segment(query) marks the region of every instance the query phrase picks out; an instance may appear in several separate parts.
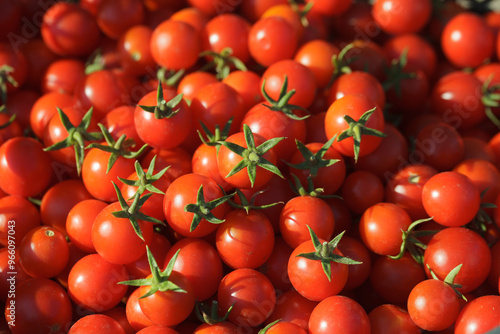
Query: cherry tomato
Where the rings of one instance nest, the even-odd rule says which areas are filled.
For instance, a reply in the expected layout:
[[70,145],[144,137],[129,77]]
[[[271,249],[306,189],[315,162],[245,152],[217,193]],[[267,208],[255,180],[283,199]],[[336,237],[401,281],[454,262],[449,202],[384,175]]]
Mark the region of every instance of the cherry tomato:
[[389,304],[385,304],[377,307],[371,311],[368,315],[370,323],[372,334],[397,334],[399,333],[416,334],[422,333],[420,329],[413,321],[406,310],[394,305]]
[[475,184],[466,176],[457,172],[441,172],[431,177],[424,185],[422,191],[422,202],[425,210],[429,217],[433,217],[434,221],[445,226],[461,226],[466,224],[472,220],[479,211],[481,200],[479,191]]
[[141,0],[129,0],[117,2],[112,0],[102,0],[98,8],[96,15],[97,24],[102,32],[107,36],[113,39],[117,39],[131,27],[142,23],[144,18],[144,8]]
[[11,331],[16,334],[29,333],[47,333],[47,330],[54,333],[63,333],[67,331],[71,324],[72,316],[72,305],[69,297],[64,288],[57,283],[46,278],[31,278],[19,283],[16,287],[15,294],[15,298],[9,298],[5,304],[5,316]]
[[499,313],[497,312],[500,304],[500,300],[499,296],[492,295],[490,296],[483,296],[475,299],[466,304],[458,316],[455,325],[455,334],[475,334],[484,333],[499,327],[500,321]]
[[293,323],[306,330],[308,327],[308,323],[311,313],[318,303],[318,302],[307,299],[293,289],[291,289],[278,296],[276,301],[276,305],[273,312],[266,321],[265,324],[268,324],[279,319],[282,321]]
[[223,313],[227,311],[231,305],[233,305],[228,320],[237,325],[243,327],[254,327],[263,323],[270,315],[274,309],[276,301],[276,297],[274,287],[266,276],[255,270],[247,268],[242,268],[233,270],[222,279],[219,285],[217,296],[219,302],[219,306]]
[[47,152],[44,152],[41,144],[34,139],[27,137],[16,137],[4,142],[0,147],[0,188],[8,194],[26,197],[38,195],[47,188],[51,180],[52,172],[51,159]]
[[12,195],[14,196],[7,196],[0,198],[0,244],[3,246],[8,246],[9,244],[9,235],[14,236],[15,238],[10,240],[17,240],[21,241],[28,232],[41,224],[40,214],[36,207],[28,200],[20,196]]
[[427,0],[419,1],[417,2],[409,0],[377,0],[373,5],[372,10],[372,14],[375,20],[385,32],[392,34],[414,33],[422,30],[431,17],[432,7],[431,1]]
[[334,70],[334,67],[331,61],[332,57],[338,54],[340,50],[334,45],[326,41],[319,39],[313,40],[301,45],[298,49],[294,57],[295,60],[310,69],[315,77],[318,88],[322,88],[326,87],[330,80]]
[[369,319],[365,310],[355,301],[348,297],[338,295],[329,297],[321,301],[312,311],[308,326],[309,333],[316,334],[339,332],[347,334],[353,333],[362,334],[367,334],[371,332]]
[[384,187],[380,179],[374,174],[368,171],[355,171],[349,174],[348,174],[342,186],[341,191],[342,196],[346,205],[352,213],[361,214],[368,208],[373,205],[382,201],[384,197]]
[[91,314],[83,317],[73,324],[67,334],[82,334],[87,333],[91,334],[94,333],[96,334],[103,331],[109,331],[113,333],[120,334],[125,334],[123,327],[115,320],[109,316],[102,314]]
[[98,312],[102,312],[110,309],[117,305],[125,295],[128,287],[117,283],[128,279],[128,273],[123,265],[117,264],[112,264],[106,261],[98,254],[91,254],[82,258],[74,265],[69,274],[68,279],[68,293],[70,297],[77,305],[80,309]]

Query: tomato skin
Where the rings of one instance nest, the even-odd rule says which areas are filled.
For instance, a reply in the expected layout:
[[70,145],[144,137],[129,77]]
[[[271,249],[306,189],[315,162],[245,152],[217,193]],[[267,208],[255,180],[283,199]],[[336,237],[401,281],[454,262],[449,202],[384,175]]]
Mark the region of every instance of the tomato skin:
[[[449,227],[435,234],[428,244],[424,254],[424,266],[427,276],[431,277],[428,265],[439,279],[443,280],[450,271],[461,263],[462,267],[454,282],[463,286],[457,289],[463,293],[469,292],[480,286],[486,279],[491,267],[491,254],[486,242],[480,235],[473,231],[462,227]],[[460,243],[456,242],[460,239]]]
[[432,7],[431,1],[428,0],[415,2],[410,0],[377,0],[372,7],[372,14],[375,20],[386,33],[398,35],[401,34],[418,32],[423,29],[426,24],[431,17]]
[[380,179],[374,174],[368,171],[359,170],[361,171],[355,171],[347,175],[341,188],[341,194],[347,207],[348,207],[351,212],[361,215],[366,209],[373,205],[382,201],[384,197],[384,187]]
[[154,29],[152,34],[150,43],[151,55],[157,64],[166,68],[174,70],[187,69],[194,65],[198,59],[198,54],[202,51],[201,48],[200,36],[192,26],[184,22],[171,20],[168,20],[163,22]]
[[125,334],[125,331],[119,322],[109,316],[102,314],[91,314],[83,317],[73,324],[67,334],[97,334],[105,331],[107,332],[119,334]]
[[313,74],[318,88],[325,88],[329,82],[334,69],[334,67],[331,61],[332,57],[338,54],[340,50],[333,44],[320,39],[316,39],[301,45],[294,56],[294,60],[309,68]]
[[295,92],[290,99],[288,103],[297,105],[303,108],[308,108],[312,103],[315,97],[317,85],[312,71],[307,67],[295,60],[291,59],[285,59],[272,63],[262,75],[261,84],[272,99],[278,100],[286,76],[288,83],[287,87],[288,91],[295,89]]
[[172,245],[165,257],[164,263],[164,268],[179,249],[180,251],[174,265],[173,270],[181,273],[192,283],[196,300],[201,301],[206,300],[214,295],[223,276],[223,269],[222,262],[215,248],[210,244],[202,239],[190,238],[185,238]]
[[372,264],[372,255],[365,245],[360,241],[358,239],[347,236],[343,236],[338,246],[339,250],[347,257],[362,263],[350,267],[347,281],[343,291],[355,289],[360,286],[368,279]]
[[[185,101],[181,100],[177,107],[179,109],[176,114],[169,118],[156,119],[153,113],[143,110],[139,105],[149,106],[153,106],[157,104],[157,91],[151,91],[140,100],[134,111],[134,122],[137,133],[142,141],[156,148],[165,149],[170,149],[176,147],[184,141],[190,133],[192,120],[192,111]],[[168,92],[164,88],[163,92],[165,101],[168,101],[174,97],[172,92]]]
[[291,283],[288,276],[287,270],[288,261],[293,249],[284,241],[282,237],[278,235],[275,237],[274,246],[270,255],[264,264],[260,266],[257,270],[265,275],[272,283],[278,295],[281,292],[289,291],[292,287]]
[[[305,241],[294,249],[290,257],[287,270],[291,282],[294,288],[303,296],[311,300],[317,301],[321,301],[331,296],[338,294],[344,287],[347,281],[348,275],[348,266],[345,264],[331,262],[331,280],[329,281],[324,271],[320,261],[316,261],[296,256],[302,253],[308,253],[316,251],[311,241]],[[336,248],[332,253],[342,256],[342,253]],[[323,244],[324,240],[320,239]]]
[[112,183],[120,184],[118,177],[125,178],[129,176],[134,170],[134,161],[131,159],[127,159],[121,156],[117,159],[115,163],[108,173],[106,173],[110,154],[97,148],[91,148],[85,156],[82,166],[82,170],[81,177],[84,184],[88,191],[94,198],[107,202],[117,201],[117,195]]
[[308,329],[310,334],[323,334],[335,332],[349,334],[370,334],[370,322],[365,310],[355,301],[348,297],[337,295],[326,298],[319,303],[312,312],[309,321]]
[[441,47],[447,59],[454,65],[459,68],[470,67],[477,67],[493,55],[495,47],[495,37],[492,29],[488,27],[483,17],[471,12],[464,12],[456,15],[445,25],[441,37]]
[[36,207],[26,199],[20,196],[7,196],[0,198],[0,246],[8,246],[9,232],[11,229],[15,230],[15,238],[20,241],[29,231],[41,224],[40,215]]
[[220,175],[217,163],[217,146],[210,146],[205,144],[201,144],[194,152],[192,156],[192,169],[194,173],[206,176],[213,179],[215,181],[226,191],[230,190],[233,187],[227,183],[224,178]]
[[39,194],[46,189],[50,182],[53,171],[52,168],[52,161],[48,153],[43,151],[42,145],[34,139],[26,137],[18,137],[7,140],[0,147],[0,188],[9,195],[16,195],[26,197],[34,196]]
[[12,75],[14,79],[18,84],[18,88],[7,81],[6,83],[7,93],[11,94],[17,91],[24,83],[28,77],[27,60],[23,53],[15,49],[8,43],[4,42],[0,42],[0,63],[7,65],[13,68]]
[[72,106],[75,102],[73,96],[67,93],[51,92],[50,93],[46,93],[40,96],[37,100],[32,106],[30,114],[30,124],[31,128],[35,134],[38,138],[42,138],[46,127],[53,115],[57,114],[56,106],[62,109]]
[[414,220],[426,218],[428,216],[422,204],[422,190],[424,185],[430,178],[439,172],[432,167],[424,164],[420,165],[415,165],[411,164],[399,170],[386,184],[385,201],[396,204],[405,210],[410,216],[413,222]]
[[[47,328],[52,333],[65,333],[71,324],[72,316],[72,305],[67,293],[62,286],[51,280],[44,278],[31,278],[19,283],[16,287],[15,299],[8,299],[5,305],[5,315],[7,322],[12,321],[16,326],[8,326],[13,334],[18,334],[29,333],[38,334],[47,333]],[[15,305],[15,311],[9,310],[10,305]]]
[[248,111],[252,107],[263,100],[263,98],[261,94],[260,77],[257,73],[249,70],[245,71],[236,70],[231,72],[228,76],[223,79],[222,82],[228,85],[237,91],[243,100],[244,110]]
[[395,260],[385,256],[377,258],[373,263],[370,274],[370,282],[374,290],[387,301],[401,307],[407,307],[407,300],[410,293],[414,286],[427,278],[424,270],[421,265],[414,260],[409,253],[405,253],[401,259]]
[[331,240],[335,226],[335,219],[332,211],[328,204],[321,198],[310,196],[297,196],[288,201],[282,209],[279,222],[280,232],[283,238],[290,247],[295,248],[304,242],[311,239],[308,225],[316,233],[319,238],[326,240]]
[[110,0],[101,0],[96,15],[97,24],[102,32],[107,36],[113,39],[117,39],[131,27],[141,24],[144,19],[144,8],[141,0],[114,1]]
[[266,333],[271,334],[307,334],[306,330],[295,324],[289,322],[285,322],[281,321],[269,328],[266,332]]
[[130,221],[125,218],[118,218],[113,216],[111,212],[121,211],[122,209],[119,202],[115,202],[102,209],[95,218],[92,228],[92,242],[97,253],[105,260],[114,264],[128,264],[138,259],[146,253],[146,245],[151,242],[153,235],[153,225],[149,222],[138,220],[139,227],[145,240],[141,240],[134,230]]
[[500,297],[495,295],[485,296],[479,297],[467,303],[458,316],[455,325],[455,334],[474,334],[485,333],[498,327],[500,323],[500,318],[498,310],[500,306]]
[[441,172],[431,177],[424,185],[422,189],[422,201],[424,208],[428,215],[438,223],[445,226],[461,226],[466,224],[472,220],[478,212],[481,204],[481,199],[479,191],[475,184],[466,176],[457,172]]
[[329,104],[348,95],[362,95],[366,97],[379,107],[384,108],[386,99],[384,89],[378,79],[373,75],[369,73],[360,71],[352,71],[354,72],[342,75],[335,80],[328,91],[328,100]]
[[44,15],[41,30],[42,37],[46,45],[56,54],[62,56],[84,56],[88,55],[97,47],[100,37],[100,31],[95,19],[88,11],[76,4],[63,3],[59,3],[52,6]]
[[285,19],[273,15],[272,17],[262,18],[253,24],[249,32],[248,40],[248,44],[250,54],[255,61],[261,65],[267,67],[280,60],[292,58],[296,50],[298,43],[297,36],[293,28]]
[[363,214],[359,223],[359,232],[364,244],[372,251],[380,255],[396,256],[400,251],[402,240],[402,233],[408,229],[412,222],[408,214],[401,208],[394,203],[380,202],[368,208]]
[[111,135],[115,140],[118,140],[120,136],[125,135],[127,139],[133,139],[136,145],[130,148],[132,150],[137,150],[141,148],[144,144],[137,133],[134,122],[134,117],[135,107],[133,106],[124,105],[113,109],[108,112],[100,122],[107,128]]
[[[144,313],[144,315],[150,319],[156,324],[170,327],[178,324],[185,320],[192,312],[195,304],[195,295],[193,286],[187,278],[179,272],[173,271],[168,279],[187,292],[163,291],[158,291],[152,295],[141,299],[139,299],[139,304]],[[150,290],[150,286],[143,286],[138,288],[139,290],[139,296],[142,296]]]
[[232,268],[248,268],[255,269],[265,263],[273,251],[274,241],[274,231],[271,224],[265,215],[255,210],[251,210],[248,214],[243,210],[232,210],[224,216],[224,222],[218,226],[216,233],[215,240],[217,251],[223,262]]
[[[164,196],[163,209],[167,222],[172,229],[178,233],[186,237],[202,237],[208,235],[217,229],[217,225],[210,223],[203,218],[194,231],[190,231],[190,228],[194,213],[184,211],[184,207],[189,204],[193,204],[197,202],[197,193],[201,185],[203,185],[203,194],[206,202],[222,197],[223,193],[214,180],[200,174],[188,173],[174,180],[168,188]],[[228,209],[227,203],[223,203],[211,211],[213,215],[220,219],[222,219]]]
[[268,324],[279,319],[282,321],[293,323],[306,330],[307,330],[309,318],[311,313],[318,303],[318,302],[307,299],[293,289],[290,289],[277,297],[275,309],[264,324]]
[[98,254],[91,254],[82,258],[74,265],[69,274],[68,279],[68,293],[71,299],[82,309],[98,312],[102,312],[110,309],[117,305],[125,295],[128,289],[126,285],[116,284],[119,282],[127,280],[129,277],[128,273],[123,265],[116,264],[112,264],[106,261]]
[[74,179],[72,180],[65,180],[56,184],[47,190],[42,198],[40,209],[42,223],[56,228],[65,234],[67,234],[65,227],[66,225],[66,221],[69,211],[78,203],[84,200],[92,199],[92,196],[89,194],[81,180]]
[[144,328],[155,325],[150,319],[145,316],[139,304],[140,291],[137,287],[136,289],[132,291],[132,292],[127,299],[126,306],[126,313],[127,319],[129,323],[136,332]]
[[[325,128],[326,134],[329,139],[336,135],[338,136],[340,133],[348,128],[348,123],[344,120],[344,116],[348,115],[357,121],[367,111],[371,109],[376,108],[374,112],[366,123],[366,127],[378,130],[383,132],[385,124],[381,108],[368,98],[362,95],[346,95],[332,103],[328,109],[325,118]],[[359,158],[374,151],[378,146],[382,139],[381,137],[362,135],[359,153]],[[353,138],[347,138],[341,141],[334,140],[332,147],[345,156],[354,157],[354,152],[353,148],[354,142]]]
[[228,320],[240,327],[254,327],[260,325],[267,319],[274,309],[276,301],[276,297],[274,288],[270,281],[261,273],[255,270],[247,268],[233,270],[222,279],[219,285],[217,296],[219,302],[219,306],[223,314],[234,304]]
[[397,334],[399,333],[416,334],[422,333],[420,329],[413,321],[406,310],[394,305],[389,304],[385,304],[377,307],[368,314],[370,320],[371,332],[373,334]]
[[500,192],[500,173],[498,169],[494,164],[482,159],[468,159],[459,163],[453,170],[469,177],[476,186],[481,194],[485,191],[480,200],[484,203],[493,203]]
[[59,274],[67,265],[69,257],[69,249],[64,234],[52,227],[46,226],[39,226],[29,231],[23,238],[19,246],[19,252],[20,262],[26,273],[33,277],[46,278],[52,278]]
[[408,311],[411,318],[420,328],[431,331],[437,331],[446,329],[454,323],[460,310],[460,305],[458,297],[451,287],[442,281],[434,279],[428,279],[417,284],[412,290],[408,298]]
[[74,92],[77,82],[84,78],[85,64],[80,60],[68,58],[69,59],[64,58],[62,59],[56,60],[49,65],[44,75],[42,85],[42,90],[44,93],[53,92],[61,92],[70,94]]
[[156,325],[154,325],[143,329],[136,333],[143,334],[179,334],[179,332],[169,327]]

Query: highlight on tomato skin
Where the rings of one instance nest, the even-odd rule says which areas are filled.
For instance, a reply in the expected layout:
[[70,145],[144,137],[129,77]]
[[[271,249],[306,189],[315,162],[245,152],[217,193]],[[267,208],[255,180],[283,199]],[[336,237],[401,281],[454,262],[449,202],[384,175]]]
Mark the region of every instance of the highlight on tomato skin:
[[328,334],[454,332],[458,334],[488,332],[498,325],[500,218],[500,60],[500,14],[491,1],[372,0],[86,0],[67,2],[3,0],[0,16],[0,278],[0,300],[4,309],[0,333],[177,333]]

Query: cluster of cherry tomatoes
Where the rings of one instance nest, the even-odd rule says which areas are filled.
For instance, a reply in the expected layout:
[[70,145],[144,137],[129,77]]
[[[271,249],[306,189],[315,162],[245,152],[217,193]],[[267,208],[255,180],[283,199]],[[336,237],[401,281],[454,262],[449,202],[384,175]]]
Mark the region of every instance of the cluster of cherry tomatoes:
[[265,333],[269,334],[372,333],[431,333],[480,334],[500,326],[500,62],[500,13],[490,12],[478,14],[451,1],[411,0],[305,0],[81,0],[77,3],[51,0],[3,0],[0,15],[0,295],[6,313],[0,322],[1,333],[128,333]]

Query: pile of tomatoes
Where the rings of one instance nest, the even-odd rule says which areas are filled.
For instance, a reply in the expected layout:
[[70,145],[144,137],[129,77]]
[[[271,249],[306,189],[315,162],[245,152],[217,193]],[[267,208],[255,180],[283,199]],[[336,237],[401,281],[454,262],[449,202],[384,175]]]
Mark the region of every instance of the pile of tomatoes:
[[410,0],[304,0],[81,0],[77,2],[46,0],[3,0],[0,18],[0,297],[5,311],[0,323],[1,333],[87,333],[266,333],[309,334],[330,333],[431,333],[480,334],[500,326],[500,25],[500,13],[472,11],[452,1]]

